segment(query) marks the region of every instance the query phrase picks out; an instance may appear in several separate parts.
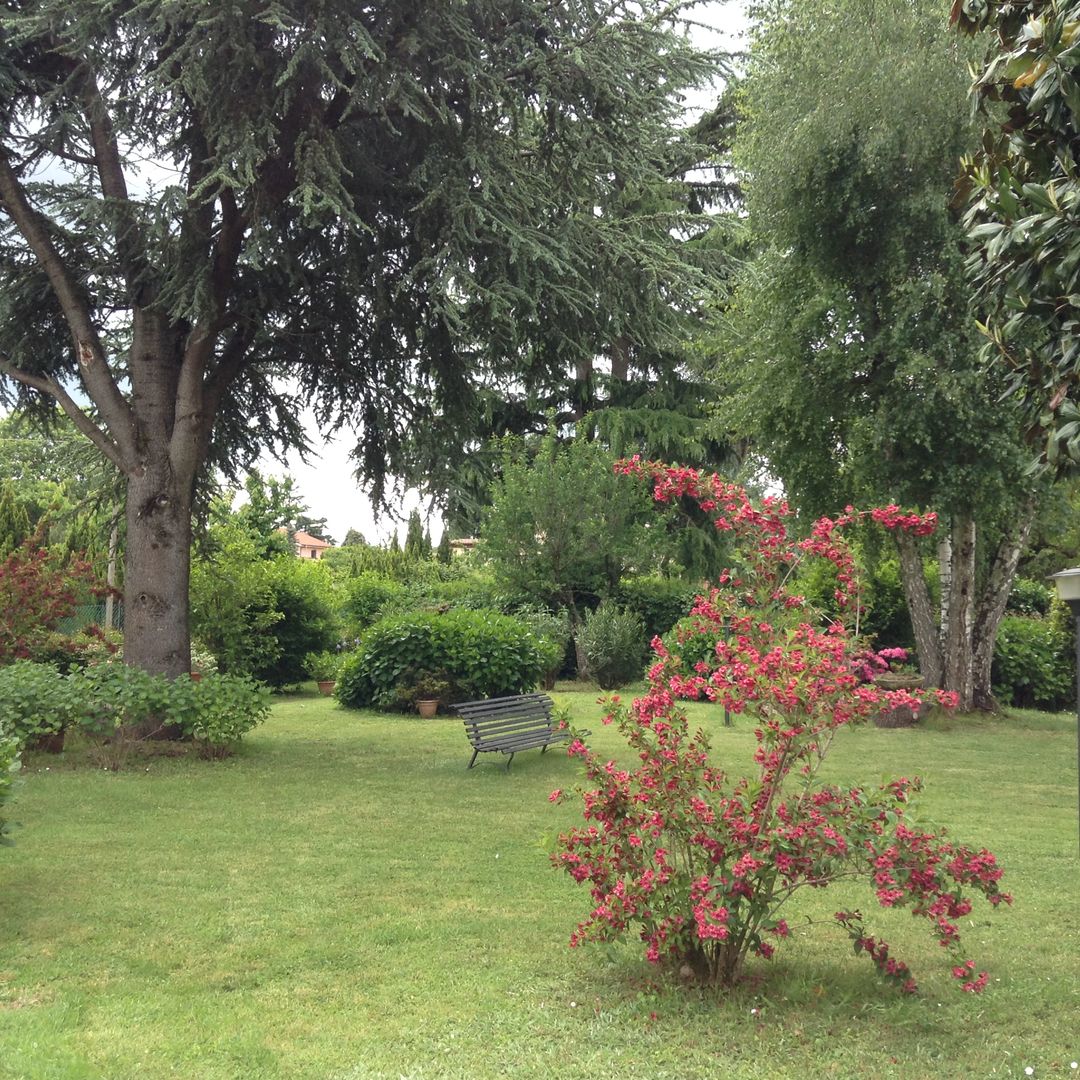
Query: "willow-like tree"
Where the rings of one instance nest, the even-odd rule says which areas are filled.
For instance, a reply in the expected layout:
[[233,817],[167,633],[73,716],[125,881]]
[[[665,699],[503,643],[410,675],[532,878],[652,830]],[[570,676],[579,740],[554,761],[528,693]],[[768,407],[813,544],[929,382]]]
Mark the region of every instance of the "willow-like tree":
[[[607,309],[606,283],[632,279],[661,294],[690,296],[704,285],[669,229],[643,228],[640,214],[601,215],[618,183],[645,190],[667,176],[682,90],[710,76],[714,64],[686,36],[680,5],[653,0],[588,0],[568,6],[540,0],[464,0],[460,3],[273,0],[258,5],[198,0],[20,0],[0,13],[0,371],[5,401],[30,412],[56,399],[127,482],[126,660],[171,675],[189,669],[188,586],[192,496],[201,473],[215,465],[234,473],[263,449],[304,443],[300,405],[311,403],[323,428],[359,424],[358,467],[380,493],[410,431],[425,424],[450,429],[469,414],[480,386],[531,376],[562,360],[562,351],[536,348],[573,326],[576,349],[597,350],[612,327],[581,315]],[[634,340],[664,336],[664,303],[635,309]]]
[[893,502],[939,512],[944,526],[939,556],[943,597],[938,605],[913,536],[898,538],[905,593],[926,683],[956,691],[964,708],[993,705],[990,680],[994,641],[1035,507],[1035,487],[1027,477],[1018,411],[1002,398],[1005,381],[983,363],[964,270],[962,222],[949,206],[958,160],[977,138],[966,100],[968,79],[961,39],[950,33],[937,0],[775,0],[759,7],[734,152],[744,178],[752,243],[758,251],[736,283],[721,382],[733,392],[735,420],[751,435],[799,506],[812,514],[834,512],[848,503]]

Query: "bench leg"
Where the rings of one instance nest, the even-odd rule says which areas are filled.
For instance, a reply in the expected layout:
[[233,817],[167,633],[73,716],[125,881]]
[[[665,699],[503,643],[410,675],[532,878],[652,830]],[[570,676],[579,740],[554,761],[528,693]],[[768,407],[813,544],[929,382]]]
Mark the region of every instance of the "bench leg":
[[479,752],[478,750],[474,750],[471,761],[467,767],[467,769],[471,769],[475,764]]
[[545,744],[542,748],[542,754],[546,753],[549,744]]
[[511,752],[508,757],[506,767],[506,771],[509,771],[510,765],[514,756],[514,752]]

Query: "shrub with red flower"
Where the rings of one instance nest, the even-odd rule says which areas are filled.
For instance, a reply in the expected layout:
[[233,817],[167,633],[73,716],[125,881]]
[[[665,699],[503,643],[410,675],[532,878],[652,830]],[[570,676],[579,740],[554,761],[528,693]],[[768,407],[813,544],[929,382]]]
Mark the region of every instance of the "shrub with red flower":
[[[930,532],[934,516],[901,513],[897,507],[819,520],[805,540],[790,536],[786,503],[768,499],[755,507],[741,488],[694,470],[642,464],[635,459],[621,465],[628,472],[649,472],[657,501],[690,498],[714,516],[715,526],[737,536],[742,554],[741,569],[725,571],[709,595],[698,597],[688,623],[715,642],[706,658],[690,665],[656,638],[648,692],[628,705],[613,695],[604,722],[616,724],[633,754],[630,768],[602,759],[577,737],[569,751],[584,762],[587,785],[581,789],[585,823],[560,836],[553,863],[590,888],[593,908],[570,937],[573,945],[639,933],[649,960],[688,965],[703,979],[731,985],[750,952],[768,959],[790,933],[782,913],[795,893],[859,875],[868,881],[880,906],[909,908],[950,953],[965,990],[981,991],[987,980],[962,953],[957,921],[972,910],[971,893],[981,893],[993,906],[1012,899],[998,888],[1002,871],[989,851],[973,850],[914,823],[906,812],[919,779],[900,778],[879,786],[845,787],[821,783],[816,776],[838,731],[886,707],[920,707],[924,691],[886,691],[861,680],[856,661],[858,647],[842,621],[826,625],[787,587],[795,567],[806,557],[825,557],[837,568],[837,604],[841,611],[858,603],[854,562],[842,535],[844,525],[867,516],[887,527]],[[681,700],[704,698],[757,719],[754,774],[733,779],[709,763],[709,742],[702,731],[691,733]],[[861,912],[841,911],[835,918],[882,974],[910,992],[916,987],[908,967],[865,930]],[[940,704],[954,704],[950,695],[933,691]]]

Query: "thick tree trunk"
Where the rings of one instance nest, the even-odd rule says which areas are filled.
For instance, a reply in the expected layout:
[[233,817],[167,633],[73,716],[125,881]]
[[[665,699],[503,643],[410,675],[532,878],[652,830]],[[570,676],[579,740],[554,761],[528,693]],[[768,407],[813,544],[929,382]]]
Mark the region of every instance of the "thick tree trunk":
[[192,378],[185,385],[178,357],[181,348],[178,332],[156,313],[140,309],[136,315],[131,357],[136,454],[126,473],[125,631],[124,662],[172,678],[190,671],[189,574],[192,533],[191,514],[195,475],[206,447],[201,388]]
[[948,601],[948,621],[944,645],[943,688],[958,694],[960,711],[970,711],[974,706],[973,628],[976,584],[975,576],[976,524],[970,513],[961,513],[953,518],[951,584]]
[[1011,530],[1002,537],[990,568],[986,586],[979,599],[973,626],[973,698],[975,707],[994,711],[999,707],[992,693],[991,673],[996,637],[1016,572],[1019,560],[1030,533],[1038,503],[1037,497],[1031,494],[1024,504]]
[[900,559],[901,577],[907,604],[913,627],[921,674],[926,687],[940,686],[943,668],[941,643],[938,625],[925,576],[917,539],[909,533],[899,531],[896,536]]
[[127,479],[127,533],[124,593],[125,615],[124,662],[172,678],[190,670],[190,645],[188,611],[188,593],[191,538],[191,489],[177,482],[167,462],[160,462]]

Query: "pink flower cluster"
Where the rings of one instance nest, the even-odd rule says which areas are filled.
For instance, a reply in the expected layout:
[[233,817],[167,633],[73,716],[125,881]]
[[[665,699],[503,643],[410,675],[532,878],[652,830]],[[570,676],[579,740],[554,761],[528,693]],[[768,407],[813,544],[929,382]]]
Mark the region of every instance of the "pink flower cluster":
[[[998,889],[1001,870],[991,853],[954,845],[943,833],[918,829],[906,817],[908,799],[919,783],[902,777],[871,789],[822,784],[816,775],[838,731],[886,706],[919,706],[924,692],[885,691],[860,679],[856,646],[841,623],[820,627],[799,597],[788,593],[786,568],[813,553],[839,568],[853,566],[837,520],[818,525],[810,543],[787,536],[785,504],[768,500],[756,509],[740,488],[686,469],[664,469],[630,461],[625,471],[650,470],[658,500],[690,497],[738,535],[743,548],[740,574],[726,572],[708,595],[697,598],[687,634],[708,636],[709,657],[691,667],[656,639],[648,691],[628,705],[609,697],[604,722],[617,724],[631,751],[632,768],[599,757],[579,737],[569,751],[585,764],[584,823],[561,835],[552,861],[591,890],[592,908],[571,936],[571,944],[621,938],[633,930],[642,938],[648,960],[686,963],[703,978],[730,984],[749,953],[768,958],[791,933],[779,910],[800,888],[823,888],[839,878],[862,875],[883,908],[907,907],[955,957],[967,990],[980,991],[987,982],[961,954],[957,921],[972,910],[971,892],[983,894],[993,906],[1012,899]],[[734,779],[711,764],[705,733],[691,731],[679,700],[704,698],[753,715],[757,723],[753,773]],[[910,970],[864,929],[859,913],[840,912],[836,918],[884,976],[911,992],[915,985]],[[887,527],[924,529],[927,519],[886,511]],[[903,650],[876,653],[878,664],[905,660]]]

